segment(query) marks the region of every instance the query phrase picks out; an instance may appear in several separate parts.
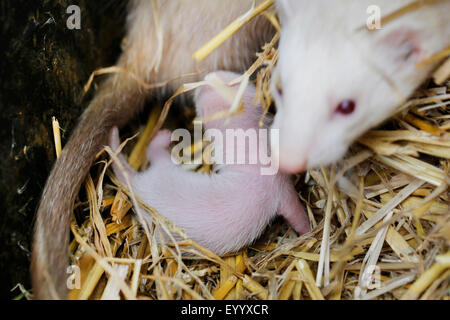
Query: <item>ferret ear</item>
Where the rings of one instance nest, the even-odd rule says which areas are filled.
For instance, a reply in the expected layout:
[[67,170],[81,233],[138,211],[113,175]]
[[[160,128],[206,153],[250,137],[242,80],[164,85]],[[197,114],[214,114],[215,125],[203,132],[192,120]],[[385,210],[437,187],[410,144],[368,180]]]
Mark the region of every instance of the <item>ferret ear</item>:
[[289,11],[289,4],[287,0],[278,0],[276,3],[278,10],[282,10],[284,12]]
[[276,1],[277,10],[280,17],[280,20],[283,21],[293,17],[293,12],[292,1],[286,0],[280,0]]
[[399,62],[406,62],[410,61],[414,63],[418,63],[423,56],[423,49],[421,45],[421,37],[420,32],[415,30],[409,29],[396,29],[383,36],[380,44],[389,52],[390,52],[394,59]]

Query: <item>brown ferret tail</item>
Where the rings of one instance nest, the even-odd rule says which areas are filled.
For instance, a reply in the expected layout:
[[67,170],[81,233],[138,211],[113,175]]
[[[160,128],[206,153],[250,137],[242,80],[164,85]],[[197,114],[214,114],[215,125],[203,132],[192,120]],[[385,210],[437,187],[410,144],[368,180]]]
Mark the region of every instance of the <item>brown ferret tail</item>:
[[31,270],[35,299],[65,299],[67,294],[67,288],[66,284],[68,275],[66,271],[69,260],[68,250],[70,217],[75,199],[90,167],[96,155],[107,143],[109,131],[114,126],[123,126],[143,104],[146,95],[134,79],[123,73],[118,73],[111,76],[103,82],[87,110],[85,111],[51,172],[43,192],[35,223]]

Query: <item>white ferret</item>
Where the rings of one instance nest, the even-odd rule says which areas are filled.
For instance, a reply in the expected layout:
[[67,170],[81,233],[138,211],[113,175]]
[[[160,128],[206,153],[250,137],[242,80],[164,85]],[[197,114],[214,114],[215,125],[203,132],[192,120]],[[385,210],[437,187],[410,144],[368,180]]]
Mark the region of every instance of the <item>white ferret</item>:
[[273,128],[280,128],[279,145],[273,145],[273,151],[279,151],[280,169],[294,173],[334,162],[340,159],[354,140],[368,130],[394,114],[396,110],[428,76],[437,63],[418,68],[418,63],[436,54],[450,46],[450,0],[422,1],[424,6],[400,16],[392,21],[381,24],[381,29],[369,31],[366,25],[379,12],[382,18],[416,1],[368,0],[350,1],[346,0],[332,1],[328,0],[294,1],[280,1],[279,11],[283,28],[279,48],[279,60],[272,84],[277,111]]

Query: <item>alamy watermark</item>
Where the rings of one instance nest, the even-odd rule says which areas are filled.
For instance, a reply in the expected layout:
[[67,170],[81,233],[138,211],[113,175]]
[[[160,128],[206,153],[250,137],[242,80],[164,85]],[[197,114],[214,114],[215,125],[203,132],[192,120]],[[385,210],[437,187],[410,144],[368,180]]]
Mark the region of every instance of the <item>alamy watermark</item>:
[[[194,121],[194,135],[193,140],[190,132],[186,129],[177,129],[172,132],[171,142],[180,142],[172,148],[171,156],[172,160],[175,164],[202,164],[231,165],[235,164],[240,165],[260,165],[260,175],[275,175],[278,173],[279,165],[278,157],[274,156],[278,150],[270,150],[269,135],[271,140],[278,142],[273,145],[278,146],[279,136],[279,129],[255,128],[250,128],[246,130],[240,129],[230,129],[221,130],[213,128],[206,129],[203,135],[202,121]],[[193,142],[200,142],[200,149],[202,149],[202,141],[208,141],[213,143],[206,146],[201,157],[192,159],[190,150]]]
[[[371,5],[367,7],[366,12],[369,15],[366,21],[366,25],[369,30],[376,30],[381,29],[381,8],[377,5]],[[66,9],[66,13],[70,15],[66,21],[66,25],[69,30],[81,30],[81,10],[79,6],[75,5],[71,5]]]
[[377,30],[381,29],[381,9],[379,6],[375,5],[371,5],[367,7],[366,12],[369,15],[366,21],[366,25],[368,29],[368,30],[372,31],[373,30]]
[[66,13],[70,15],[66,21],[66,25],[69,30],[75,30],[73,29],[80,30],[81,28],[81,10],[79,6],[75,5],[71,5],[66,9]]
[[381,268],[375,265],[368,265],[362,276],[361,281],[364,287],[370,290],[377,289],[381,287]]
[[71,265],[67,268],[66,273],[69,274],[69,275],[66,282],[66,285],[69,290],[78,289],[82,288],[81,287],[81,271],[78,265]]

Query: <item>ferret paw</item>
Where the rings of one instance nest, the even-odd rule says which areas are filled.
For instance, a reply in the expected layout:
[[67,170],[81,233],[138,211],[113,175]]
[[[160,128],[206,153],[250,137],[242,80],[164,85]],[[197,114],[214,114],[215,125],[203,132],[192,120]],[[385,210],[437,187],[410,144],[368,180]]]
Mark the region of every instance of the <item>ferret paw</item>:
[[167,149],[169,146],[171,142],[171,137],[172,133],[170,130],[164,129],[165,130],[160,130],[155,136],[151,142],[151,144],[152,144],[160,148]]
[[150,160],[161,153],[162,152],[167,153],[167,149],[169,146],[171,142],[171,137],[172,131],[168,130],[163,129],[165,130],[160,130],[155,136],[150,143],[147,150],[147,155]]

